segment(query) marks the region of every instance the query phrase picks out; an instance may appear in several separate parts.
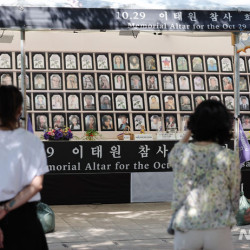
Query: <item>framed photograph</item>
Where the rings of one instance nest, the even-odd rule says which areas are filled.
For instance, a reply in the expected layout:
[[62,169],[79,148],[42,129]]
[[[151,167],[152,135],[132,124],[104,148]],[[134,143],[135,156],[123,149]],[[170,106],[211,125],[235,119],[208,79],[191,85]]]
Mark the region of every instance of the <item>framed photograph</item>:
[[[17,52],[15,53],[16,59],[16,69],[21,69],[21,53]],[[27,53],[25,53],[25,63],[26,69],[29,69],[29,54]]]
[[179,95],[180,111],[192,111],[192,103],[190,95]]
[[163,130],[162,126],[163,126],[161,115],[162,114],[149,114],[149,123],[150,131],[161,131]]
[[139,90],[143,90],[143,88],[141,74],[130,74],[129,77],[130,86],[130,90],[134,90],[138,91]]
[[149,75],[145,74],[146,88],[147,90],[151,90],[151,91],[153,90],[157,91],[155,90],[159,90],[158,80],[158,76],[156,75]]
[[94,69],[93,62],[93,54],[84,54],[80,53],[81,69],[84,70],[92,70]]
[[145,114],[133,114],[133,123],[134,131],[138,131],[142,130],[142,129],[146,131],[147,129],[146,123]]
[[40,94],[34,94],[34,109],[37,110],[47,110],[47,95],[43,93],[38,93]]
[[241,95],[240,98],[240,110],[243,111],[249,111],[249,96],[245,95]]
[[49,69],[53,69],[57,70],[62,69],[62,57],[61,53],[48,53],[49,67]]
[[112,54],[112,66],[113,70],[125,70],[125,64],[124,55],[122,54]]
[[95,54],[96,58],[96,69],[99,70],[109,70],[109,64],[108,53],[105,53],[101,54]]
[[64,53],[64,59],[65,69],[68,70],[76,70],[78,69],[77,60],[77,53]]
[[90,93],[88,94],[83,94],[82,97],[83,106],[83,110],[96,110],[96,107],[95,94]]
[[116,118],[117,130],[120,131],[129,130],[125,127],[129,126],[130,128],[130,125],[129,114],[116,114]]
[[242,128],[245,130],[250,130],[250,115],[246,114],[245,114],[241,116],[240,117],[242,125]]
[[13,78],[13,73],[9,72],[4,72],[6,73],[3,73],[0,75],[1,85],[6,85],[6,86],[10,85],[14,85]]
[[104,131],[113,131],[114,129],[114,121],[113,114],[100,114],[101,124],[101,130]]
[[49,124],[48,114],[43,114],[39,113],[41,114],[35,114],[35,130],[38,131],[42,131],[46,130],[50,127]]
[[176,108],[175,95],[171,95],[167,94],[165,95],[163,95],[164,110],[167,111],[172,111],[176,110]]
[[205,85],[205,81],[203,76],[197,75],[193,75],[192,78],[193,82],[192,80],[193,84],[193,90],[196,91],[206,91]]
[[158,94],[149,94],[147,95],[148,99],[148,110],[152,111],[156,110],[154,111],[159,111],[161,110],[160,99],[160,95]]
[[177,118],[176,115],[172,114],[166,114],[164,115],[165,125],[166,131],[173,132],[178,130],[177,122]]
[[63,128],[67,125],[66,124],[65,114],[52,114],[52,118],[53,128]]
[[115,110],[128,110],[127,97],[127,95],[125,94],[114,94],[114,98]]
[[212,95],[208,95],[208,98],[211,100],[213,100],[221,102],[221,98],[220,95],[216,95],[210,94]]
[[145,110],[144,99],[143,94],[130,94],[131,98],[131,109],[134,110],[140,110],[144,111]]
[[47,89],[46,78],[46,74],[44,73],[33,73],[33,89],[36,90],[45,90]]
[[245,57],[240,57],[239,61],[240,63],[239,68],[240,66],[240,72],[242,73],[246,73],[246,66],[245,61]]
[[239,86],[240,88],[240,92],[248,92],[249,90],[248,84],[248,80],[247,76],[243,75],[245,76],[240,76]]
[[231,91],[231,93],[234,89],[233,82],[233,76],[227,75],[228,76],[222,75],[221,77],[222,87],[223,91]]
[[98,74],[98,89],[101,90],[111,90],[111,83],[110,74]]
[[218,64],[216,56],[206,56],[205,58],[206,62],[206,66],[207,72],[218,72]]
[[177,56],[176,54],[176,70],[179,71],[189,71],[188,63],[188,59],[187,56],[181,55]]
[[141,65],[140,54],[129,54],[127,55],[128,57],[128,66],[129,70],[134,71],[140,71],[141,69]]
[[126,78],[125,74],[113,74],[113,86],[114,90],[124,90],[128,89],[126,87]]
[[202,102],[206,100],[206,96],[204,95],[194,95],[193,97],[194,99],[194,103],[196,109],[198,105]]
[[32,68],[35,69],[46,69],[45,57],[45,53],[39,52],[33,52],[32,55]]
[[60,73],[50,73],[49,76],[49,86],[50,90],[61,90],[63,89],[62,78],[62,74]]
[[188,130],[188,123],[190,116],[191,115],[185,114],[181,114],[180,117],[180,122],[181,122],[180,126],[180,130],[183,132]]
[[32,106],[31,95],[30,93],[26,93],[26,109],[28,110],[32,110]]
[[195,72],[204,72],[204,69],[203,60],[202,56],[191,56],[191,61],[192,71]]
[[223,95],[224,103],[228,110],[234,110],[234,96],[232,95]]
[[81,129],[81,114],[77,113],[68,113],[67,118],[68,116],[68,124],[69,128],[73,131],[80,131]]
[[[26,90],[30,90],[31,89],[30,78],[30,73],[26,73],[25,81],[26,85]],[[16,74],[17,78],[17,85],[20,90],[21,88],[21,73],[17,72]]]
[[95,85],[94,74],[92,73],[85,73],[87,74],[82,74],[82,86],[83,90],[93,90],[95,89]]
[[100,110],[113,110],[112,105],[112,95],[110,94],[99,94],[99,103],[100,107],[99,105]]
[[62,110],[64,109],[64,105],[63,94],[53,93],[51,93],[50,96],[51,110]]
[[174,75],[167,75],[163,74],[161,75],[162,79],[162,89],[165,90],[173,90],[174,92],[175,88],[175,84]]
[[157,71],[157,64],[156,55],[144,55],[144,62],[145,70],[148,71]]
[[74,90],[79,89],[78,76],[78,74],[76,73],[65,73],[65,77],[66,89],[69,90]]
[[173,71],[172,56],[170,55],[160,55],[160,61],[161,71]]
[[86,131],[90,129],[97,130],[98,130],[98,127],[96,114],[85,114],[84,119],[84,126]]
[[190,91],[190,87],[189,76],[185,75],[179,75],[177,76],[178,80],[178,87],[179,91]]
[[70,110],[80,110],[80,107],[79,94],[75,93],[67,93],[67,109]]
[[12,59],[11,52],[2,52],[4,53],[0,53],[0,69],[12,69]]
[[230,57],[220,56],[221,71],[224,72],[233,72],[232,62],[232,58]]
[[220,91],[220,85],[218,76],[214,75],[209,75],[207,76],[208,90],[211,91]]

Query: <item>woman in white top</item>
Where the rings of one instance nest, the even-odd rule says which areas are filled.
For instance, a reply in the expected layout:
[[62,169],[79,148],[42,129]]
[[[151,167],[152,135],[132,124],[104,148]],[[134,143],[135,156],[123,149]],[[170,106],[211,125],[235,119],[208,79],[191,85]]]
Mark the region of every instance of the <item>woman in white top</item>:
[[43,250],[48,249],[45,236],[40,222],[37,217],[36,210],[36,206],[41,197],[39,192],[42,188],[43,180],[43,176],[48,170],[43,143],[35,136],[31,133],[17,126],[22,109],[22,105],[23,99],[21,94],[17,88],[13,86],[1,86],[0,89],[0,176],[0,248],[9,249],[38,249]]

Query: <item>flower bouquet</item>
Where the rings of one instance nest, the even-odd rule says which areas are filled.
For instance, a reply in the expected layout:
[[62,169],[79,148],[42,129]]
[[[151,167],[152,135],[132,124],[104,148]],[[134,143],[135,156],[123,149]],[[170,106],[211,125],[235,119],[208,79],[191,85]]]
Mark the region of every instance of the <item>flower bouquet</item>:
[[45,131],[43,137],[45,138],[43,139],[50,140],[68,140],[73,138],[73,135],[70,129],[71,128],[66,127],[65,128],[61,128],[51,129],[51,128]]
[[85,134],[85,139],[88,140],[92,141],[96,139],[97,139],[98,135],[99,136],[101,135],[98,133],[99,132],[93,129],[90,129],[86,131]]

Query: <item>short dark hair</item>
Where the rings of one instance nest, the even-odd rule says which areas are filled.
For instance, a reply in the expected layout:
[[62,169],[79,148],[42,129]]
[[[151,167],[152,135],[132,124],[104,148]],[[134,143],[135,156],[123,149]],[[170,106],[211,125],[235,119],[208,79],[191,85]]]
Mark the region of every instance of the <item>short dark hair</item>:
[[194,113],[190,117],[188,127],[191,131],[193,135],[193,139],[197,141],[212,141],[222,145],[229,141],[232,137],[232,132],[233,116],[221,102],[213,100],[206,100],[199,104],[196,109]]

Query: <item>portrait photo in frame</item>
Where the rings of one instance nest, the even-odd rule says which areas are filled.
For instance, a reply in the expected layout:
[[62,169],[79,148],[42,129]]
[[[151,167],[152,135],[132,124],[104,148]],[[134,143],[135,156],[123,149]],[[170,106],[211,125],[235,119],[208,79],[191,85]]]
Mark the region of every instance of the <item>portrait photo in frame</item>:
[[178,87],[179,91],[190,91],[191,87],[190,89],[190,83],[189,76],[187,75],[177,75],[178,83]]
[[32,110],[32,106],[31,93],[26,93],[26,110]]
[[234,91],[233,78],[233,76],[231,75],[221,75],[221,79],[222,87],[223,91],[232,91],[230,92]]
[[240,88],[240,92],[247,92],[249,91],[248,78],[246,75],[242,76],[244,75],[240,76],[239,87]]
[[216,75],[207,75],[207,79],[208,89],[210,91],[220,91],[220,86],[219,77]]
[[130,90],[133,90],[138,91],[143,90],[142,78],[141,74],[129,74],[129,80],[130,86]]
[[67,116],[68,120],[68,124],[69,128],[73,131],[81,131],[81,114],[77,113],[68,113]]
[[87,94],[82,94],[82,98],[83,110],[96,110],[96,105],[95,94],[89,93]]
[[146,89],[151,91],[155,91],[159,90],[158,77],[156,74],[152,75],[153,74],[148,75],[150,74],[145,74]]
[[145,114],[134,114],[132,115],[133,119],[133,123],[134,131],[139,131],[143,129],[146,131],[147,130],[147,126],[146,121]]
[[86,113],[84,116],[84,127],[86,131],[90,129],[97,130],[98,130],[98,126],[96,114],[94,114]]
[[224,103],[228,110],[234,110],[234,96],[232,95],[223,95]]
[[112,96],[111,94],[107,94],[99,93],[99,109],[102,110],[113,110],[112,101]]
[[68,93],[66,94],[67,102],[67,109],[70,110],[80,110],[80,103],[79,94],[77,93]]
[[189,114],[181,114],[180,117],[180,124],[181,122],[180,126],[180,130],[183,132],[188,130],[188,123],[190,116]]
[[64,108],[64,101],[63,94],[55,93],[50,93],[50,100],[51,106],[51,110],[63,110]]
[[151,111],[159,111],[161,110],[160,95],[158,94],[147,94],[148,104],[148,110]]
[[174,75],[167,75],[163,74],[161,75],[162,81],[162,89],[164,90],[168,90],[166,91],[173,90],[174,92],[175,88],[175,82]]
[[52,116],[52,120],[53,128],[63,128],[67,125],[66,124],[65,114],[61,113],[54,114],[53,112]]
[[33,52],[32,55],[32,68],[35,69],[46,69],[45,53],[41,52]]
[[36,90],[45,90],[47,89],[46,78],[46,73],[33,73],[33,89]]
[[204,77],[200,75],[194,75],[192,76],[193,90],[196,91],[206,91],[205,82]]
[[114,102],[115,110],[128,110],[127,95],[125,94],[114,94]]
[[60,73],[49,73],[49,86],[50,90],[61,90],[63,89],[62,78],[62,74]]
[[114,90],[125,90],[127,89],[126,84],[126,75],[124,74],[113,74],[113,86]]
[[161,71],[173,71],[172,56],[173,55],[160,55],[160,61]]
[[122,131],[126,130],[126,131],[128,130],[127,126],[131,127],[130,126],[130,123],[129,114],[125,113],[127,114],[122,113],[124,114],[116,114],[116,119],[117,131]]
[[[30,90],[31,89],[30,78],[30,73],[26,73],[25,81],[26,85],[26,90]],[[21,88],[21,73],[19,72],[16,73],[17,79],[17,85],[20,90]]]
[[249,111],[249,95],[241,95],[240,98],[240,111]]
[[248,114],[243,114],[245,115],[241,115],[240,117],[243,130],[250,130],[250,115]]
[[65,70],[76,70],[78,69],[77,58],[77,53],[64,53],[64,62]]
[[180,111],[192,111],[192,103],[191,96],[189,95],[179,95],[179,101],[180,107]]
[[1,85],[9,86],[10,85],[14,85],[13,77],[13,73],[11,72],[7,72],[0,74],[0,77]]
[[33,94],[34,98],[34,109],[37,110],[47,110],[47,94],[43,93],[35,94],[35,93]]
[[[16,69],[21,69],[21,53],[17,52],[15,53],[16,61]],[[25,53],[25,61],[26,69],[29,69],[29,54],[27,53]]]
[[98,82],[98,89],[101,90],[111,90],[111,81],[110,74],[97,73],[99,74],[97,74]]
[[207,73],[208,72],[218,72],[218,66],[217,57],[215,56],[205,56],[206,64]]
[[140,54],[129,54],[127,55],[128,59],[128,66],[129,70],[134,71],[141,71],[141,65]]
[[95,81],[94,74],[92,73],[85,73],[84,75],[84,72],[81,76],[82,82],[82,89],[85,90],[94,90],[95,88]]
[[125,65],[124,54],[112,54],[112,66],[113,70],[125,70]]
[[144,111],[145,109],[144,98],[143,94],[130,94],[131,98],[131,108],[133,111],[136,110],[140,110]]
[[199,95],[201,94],[197,95],[193,95],[194,101],[193,99],[194,103],[196,109],[198,105],[202,102],[206,100],[206,96],[204,95]]
[[93,54],[86,54],[80,53],[81,69],[84,70],[92,70],[94,69],[93,58]]
[[165,127],[166,131],[173,132],[177,131],[178,129],[177,116],[174,114],[164,114]]
[[239,65],[241,74],[242,73],[246,73],[247,72],[246,69],[245,57],[240,57],[239,60]]
[[0,53],[0,69],[12,69],[12,56],[11,52],[4,52]]
[[40,114],[35,114],[35,130],[38,131],[42,131],[46,130],[50,127],[49,123],[48,114],[38,113]]
[[156,55],[148,55],[144,54],[144,63],[145,71],[157,71],[157,62]]
[[181,55],[177,55],[175,56],[176,60],[176,70],[179,71],[189,71],[188,60],[187,56]]
[[96,69],[99,70],[109,70],[109,60],[108,53],[103,53],[101,54],[97,53],[99,54],[95,54],[96,60]]
[[149,127],[150,131],[161,131],[163,130],[162,125],[163,125],[162,123],[162,119],[161,114],[148,114],[149,120]]
[[66,89],[69,90],[78,90],[79,88],[78,75],[79,74],[75,73],[71,72],[73,73],[65,73],[65,81]]
[[165,111],[175,111],[176,109],[175,95],[171,94],[164,94],[163,97],[163,106]]
[[221,98],[220,95],[213,94],[209,94],[211,95],[208,95],[208,99],[217,101],[221,102]]
[[191,57],[191,61],[192,71],[195,72],[204,72],[203,57],[201,56],[191,56],[190,59]]
[[233,72],[232,59],[231,57],[224,56],[220,56],[221,71],[224,72]]
[[62,69],[62,57],[61,53],[48,53],[49,67],[49,69],[53,69],[58,70]]
[[113,131],[114,129],[114,119],[113,114],[100,114],[101,126],[101,130],[104,131]]

